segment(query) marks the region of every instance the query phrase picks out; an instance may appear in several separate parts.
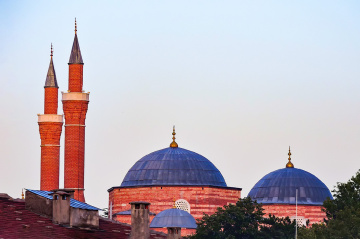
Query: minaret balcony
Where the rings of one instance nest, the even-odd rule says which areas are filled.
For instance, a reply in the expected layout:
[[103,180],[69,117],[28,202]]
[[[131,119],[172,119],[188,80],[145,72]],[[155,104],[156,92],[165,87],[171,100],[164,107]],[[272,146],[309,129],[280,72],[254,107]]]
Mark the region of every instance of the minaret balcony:
[[86,93],[80,92],[70,92],[64,93],[66,92],[61,92],[62,94],[62,101],[69,101],[73,100],[78,101],[89,101],[89,96],[90,92]]
[[63,123],[63,115],[51,114],[38,114],[38,120],[39,124],[41,122],[54,122]]

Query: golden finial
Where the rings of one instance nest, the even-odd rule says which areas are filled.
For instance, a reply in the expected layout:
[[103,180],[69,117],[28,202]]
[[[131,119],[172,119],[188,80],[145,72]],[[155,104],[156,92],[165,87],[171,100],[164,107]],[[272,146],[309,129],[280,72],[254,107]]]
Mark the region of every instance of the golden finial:
[[173,138],[172,137],[173,141],[170,145],[171,148],[177,148],[178,146],[178,145],[175,141],[175,134],[176,136],[175,130],[175,126],[173,126],[173,134],[172,132]]
[[22,192],[21,196],[22,194],[22,199],[24,199],[24,192],[22,188]]
[[176,209],[176,202],[175,204],[176,201],[174,196],[173,199],[173,208]]
[[53,55],[53,46],[51,42],[51,55],[50,55],[52,59]]
[[75,34],[77,34],[77,26],[76,17],[75,20]]
[[286,164],[286,168],[294,168],[294,166],[292,162],[291,161],[291,156],[290,145],[289,147],[289,153],[288,154],[289,158],[287,159],[290,161]]

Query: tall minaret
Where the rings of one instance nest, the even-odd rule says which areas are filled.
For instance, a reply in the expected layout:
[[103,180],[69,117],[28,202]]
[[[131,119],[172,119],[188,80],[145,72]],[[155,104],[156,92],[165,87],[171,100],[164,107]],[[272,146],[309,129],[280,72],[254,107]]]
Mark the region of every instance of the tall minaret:
[[65,163],[64,168],[64,188],[75,190],[74,199],[85,202],[84,193],[84,178],[85,134],[85,122],[89,99],[89,93],[83,93],[83,63],[77,35],[77,31],[76,18],[75,21],[75,35],[69,62],[69,86],[67,94],[62,92],[62,97],[63,109],[65,117],[65,152],[64,159]]
[[59,188],[59,168],[60,146],[60,138],[62,130],[63,120],[63,115],[57,115],[58,103],[58,86],[53,61],[53,50],[51,44],[51,56],[50,63],[46,79],[45,86],[44,114],[38,114],[38,122],[41,141],[41,171],[40,190],[45,190],[47,191]]

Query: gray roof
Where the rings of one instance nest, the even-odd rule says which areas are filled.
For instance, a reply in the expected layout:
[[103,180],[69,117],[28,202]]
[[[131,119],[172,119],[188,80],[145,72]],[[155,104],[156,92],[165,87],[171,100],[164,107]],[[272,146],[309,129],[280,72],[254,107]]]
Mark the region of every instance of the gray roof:
[[[97,211],[102,209],[97,208],[83,202],[81,202],[72,198],[70,200],[70,206],[74,208],[84,209],[88,210]],[[50,195],[54,192],[38,190],[34,190],[26,189],[26,190],[31,192],[42,197],[46,198],[50,200],[53,200],[53,197]]]
[[57,83],[55,71],[53,61],[51,56],[51,58],[50,63],[46,79],[45,86],[44,86],[45,88],[50,87],[54,87],[59,88]]
[[78,40],[77,35],[76,33],[75,35],[73,44],[69,61],[69,64],[84,64],[83,61],[82,57]]

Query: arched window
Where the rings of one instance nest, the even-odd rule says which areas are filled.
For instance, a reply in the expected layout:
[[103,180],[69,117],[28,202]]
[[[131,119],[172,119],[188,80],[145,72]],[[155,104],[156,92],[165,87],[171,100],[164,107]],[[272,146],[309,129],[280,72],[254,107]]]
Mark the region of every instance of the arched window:
[[184,199],[179,199],[175,201],[175,207],[178,209],[183,210],[189,213],[190,213],[190,204]]

